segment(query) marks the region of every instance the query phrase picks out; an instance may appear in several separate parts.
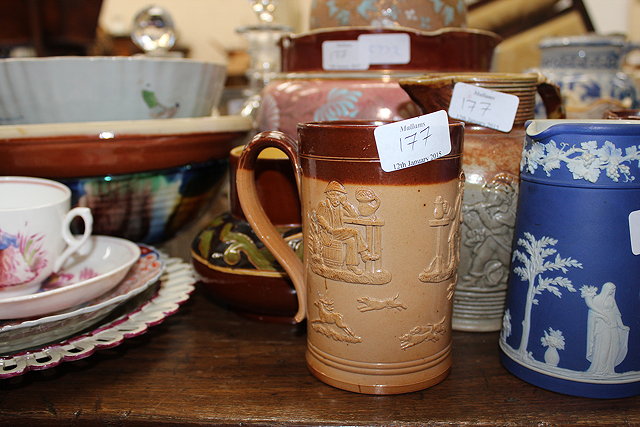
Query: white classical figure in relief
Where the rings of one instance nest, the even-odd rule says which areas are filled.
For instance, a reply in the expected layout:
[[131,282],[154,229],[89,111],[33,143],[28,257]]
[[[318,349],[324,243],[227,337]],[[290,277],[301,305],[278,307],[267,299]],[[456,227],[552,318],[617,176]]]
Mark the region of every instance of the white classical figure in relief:
[[615,284],[608,282],[602,286],[600,293],[596,294],[595,288],[590,286],[581,288],[583,298],[589,309],[587,331],[587,345],[586,358],[592,363],[587,371],[599,375],[608,375],[615,374],[615,367],[625,359],[628,349],[629,327],[622,324],[622,317],[615,300]]

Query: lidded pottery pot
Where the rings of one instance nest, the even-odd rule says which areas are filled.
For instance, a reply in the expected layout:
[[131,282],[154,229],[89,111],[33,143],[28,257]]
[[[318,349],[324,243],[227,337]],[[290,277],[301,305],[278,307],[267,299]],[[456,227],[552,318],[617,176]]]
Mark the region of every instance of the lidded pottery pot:
[[521,162],[521,180],[509,288],[500,341],[501,359],[505,367],[516,376],[537,386],[565,394],[601,398],[616,398],[640,394],[640,259],[640,123],[636,121],[614,120],[534,120],[527,124],[527,134]]
[[[398,120],[416,116],[420,111],[397,83],[399,79],[421,75],[429,71],[488,71],[491,65],[494,48],[501,41],[497,35],[488,31],[449,28],[428,32],[402,27],[394,28],[346,27],[320,30],[294,35],[285,35],[281,40],[282,73],[272,79],[262,91],[262,104],[257,118],[259,131],[278,130],[295,136],[297,124],[306,122],[361,119],[366,120]],[[369,40],[370,49],[401,51],[402,58],[396,61],[392,55],[383,55],[370,61],[358,62],[351,69],[343,64],[332,63],[333,54],[355,55],[353,46],[363,43],[363,39]],[[351,47],[341,50],[342,43]]]
[[620,69],[626,53],[638,47],[630,44],[621,37],[615,36],[583,35],[579,36],[552,38],[545,39],[540,43],[541,55],[541,65],[540,72],[561,88],[568,118],[588,118],[597,119],[602,118],[605,110],[638,108],[638,93],[632,78]]
[[[293,318],[298,308],[296,292],[288,276],[252,230],[239,204],[236,183],[238,161],[244,146],[238,146],[231,150],[229,158],[230,168],[230,188],[229,192],[230,210],[215,217],[194,239],[191,250],[192,262],[206,292],[217,302],[244,316],[257,320],[280,323],[294,323]],[[289,161],[283,153],[275,149],[266,149],[256,163],[256,186],[259,198],[267,216],[276,226],[284,239],[301,255],[302,248],[300,203],[297,193],[295,178]]]
[[507,133],[466,122],[463,167],[465,175],[465,187],[462,209],[464,219],[461,230],[460,263],[458,269],[458,277],[454,299],[453,329],[469,331],[496,331],[500,329],[505,300],[513,230],[515,222],[519,167],[524,136],[523,123],[534,116],[535,94],[539,93],[546,102],[548,111],[553,111],[552,117],[562,117],[561,100],[557,87],[546,83],[539,74],[475,73],[433,73],[417,78],[401,80],[400,85],[422,109],[426,113],[449,108],[454,86],[460,82],[514,95],[520,98],[512,129]]

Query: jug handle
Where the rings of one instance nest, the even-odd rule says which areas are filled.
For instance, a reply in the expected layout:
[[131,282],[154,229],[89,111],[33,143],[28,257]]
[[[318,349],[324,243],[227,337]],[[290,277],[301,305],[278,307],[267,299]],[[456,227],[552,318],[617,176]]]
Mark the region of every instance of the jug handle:
[[271,147],[282,150],[292,162],[298,191],[300,193],[301,168],[298,156],[298,149],[297,142],[282,132],[276,131],[258,133],[246,146],[239,159],[236,180],[238,198],[244,214],[257,236],[271,252],[288,274],[293,283],[298,298],[298,310],[294,318],[296,322],[300,322],[306,317],[306,290],[304,282],[304,270],[302,262],[289,245],[285,242],[280,233],[269,219],[260,203],[255,181],[255,164],[260,152],[266,148]]
[[538,72],[538,79],[537,90],[543,102],[548,120],[549,119],[566,119],[566,113],[564,108],[564,104],[562,99],[560,87],[554,83],[548,81],[542,74]]

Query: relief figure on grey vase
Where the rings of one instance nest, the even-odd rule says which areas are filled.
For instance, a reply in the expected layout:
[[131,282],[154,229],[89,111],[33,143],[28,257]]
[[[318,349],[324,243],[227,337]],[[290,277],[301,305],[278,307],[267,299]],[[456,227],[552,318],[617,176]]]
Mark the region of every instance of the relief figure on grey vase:
[[461,249],[461,264],[459,272],[460,278],[458,285],[459,289],[490,289],[501,290],[507,287],[508,270],[511,254],[511,247],[516,216],[517,186],[517,179],[510,174],[499,173],[491,181],[482,186],[480,193],[481,200],[463,205],[463,222],[462,227],[463,245]]

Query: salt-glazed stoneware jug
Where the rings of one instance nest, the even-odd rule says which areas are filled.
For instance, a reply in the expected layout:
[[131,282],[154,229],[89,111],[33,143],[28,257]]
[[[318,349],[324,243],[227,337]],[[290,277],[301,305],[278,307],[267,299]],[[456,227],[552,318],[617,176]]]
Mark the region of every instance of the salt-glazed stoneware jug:
[[[462,189],[461,154],[463,139],[463,123],[448,124],[452,148],[448,155],[426,163],[392,172],[382,171],[373,132],[382,122],[336,122],[301,123],[298,127],[298,142],[278,131],[259,133],[247,146],[241,157],[237,173],[237,190],[242,209],[257,235],[286,269],[296,288],[299,304],[296,320],[307,318],[307,366],[318,379],[339,388],[368,394],[391,394],[409,392],[429,387],[445,379],[451,367],[451,323],[452,301],[458,257]],[[304,250],[303,263],[281,237],[259,204],[253,173],[257,156],[266,147],[278,147],[293,161],[301,197]]]
[[458,279],[454,301],[453,326],[455,330],[480,332],[500,330],[506,295],[509,261],[515,221],[519,168],[524,136],[524,122],[534,117],[535,95],[539,93],[552,117],[557,118],[563,117],[561,98],[557,86],[548,84],[541,75],[534,73],[431,73],[420,77],[400,80],[400,85],[421,108],[425,114],[449,108],[455,87],[459,82],[516,96],[519,101],[512,128],[508,133],[471,123],[465,123],[465,142],[463,165],[466,181],[462,209],[463,221],[461,233],[462,238]]
[[521,164],[521,180],[507,302],[500,339],[501,359],[505,367],[516,376],[535,385],[561,393],[598,398],[615,398],[640,394],[640,230],[640,123],[636,121],[600,120],[536,120],[528,123]]

